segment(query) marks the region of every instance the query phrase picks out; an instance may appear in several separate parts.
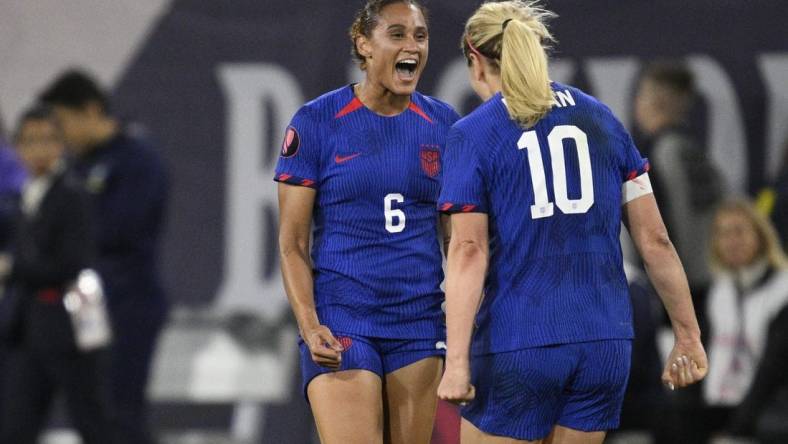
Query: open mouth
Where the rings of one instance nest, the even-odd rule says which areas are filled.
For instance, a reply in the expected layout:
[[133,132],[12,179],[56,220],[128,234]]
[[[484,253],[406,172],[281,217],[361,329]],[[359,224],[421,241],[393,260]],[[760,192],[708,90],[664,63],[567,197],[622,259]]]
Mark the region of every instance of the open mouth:
[[410,80],[415,78],[415,74],[418,66],[418,60],[410,58],[412,59],[405,59],[398,61],[395,65],[396,71],[401,78],[405,80]]

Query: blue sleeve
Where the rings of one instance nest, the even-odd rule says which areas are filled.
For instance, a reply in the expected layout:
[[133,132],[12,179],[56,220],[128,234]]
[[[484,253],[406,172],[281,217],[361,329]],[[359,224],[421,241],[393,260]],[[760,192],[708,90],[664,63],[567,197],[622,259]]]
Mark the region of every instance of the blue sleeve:
[[438,202],[438,210],[446,213],[467,212],[488,212],[488,207],[484,172],[477,151],[471,142],[457,128],[452,128],[449,134],[444,153],[442,188]]
[[275,181],[296,185],[317,188],[320,172],[320,148],[319,125],[306,108],[301,108],[292,119],[290,125],[287,127],[280,151],[280,157],[275,170]]

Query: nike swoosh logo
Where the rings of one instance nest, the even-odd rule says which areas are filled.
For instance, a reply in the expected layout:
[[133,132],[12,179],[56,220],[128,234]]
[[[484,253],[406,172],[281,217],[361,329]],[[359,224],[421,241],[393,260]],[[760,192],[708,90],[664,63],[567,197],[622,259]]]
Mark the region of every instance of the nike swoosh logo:
[[361,153],[355,153],[350,155],[346,156],[335,155],[335,159],[334,159],[337,164],[341,164],[361,155]]

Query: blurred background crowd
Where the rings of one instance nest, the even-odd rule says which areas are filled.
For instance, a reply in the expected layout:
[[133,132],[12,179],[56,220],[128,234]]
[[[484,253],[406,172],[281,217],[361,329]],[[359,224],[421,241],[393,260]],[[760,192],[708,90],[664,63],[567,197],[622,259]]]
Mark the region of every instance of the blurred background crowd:
[[[272,177],[284,127],[298,106],[320,93],[358,79],[346,31],[359,2],[140,0],[135,2],[4,0],[0,1],[0,367],[0,443],[43,442],[49,444],[121,442],[136,443],[317,443],[308,407],[299,391],[295,329],[281,285],[276,250],[276,195]],[[552,28],[558,40],[553,52],[551,78],[580,87],[607,103],[630,130],[642,154],[650,159],[652,183],[666,224],[689,277],[709,359],[709,375],[701,385],[671,393],[660,384],[661,363],[670,347],[668,322],[623,229],[622,235],[636,330],[629,387],[620,429],[609,441],[623,443],[788,442],[788,266],[784,250],[788,237],[788,32],[780,19],[788,16],[788,4],[780,0],[732,1],[550,0],[544,4],[559,15]],[[431,56],[419,89],[451,103],[462,115],[477,106],[457,44],[465,18],[480,2],[473,0],[429,0]],[[441,404],[432,443],[457,443],[457,413]],[[95,270],[102,281],[100,290],[85,270]]]

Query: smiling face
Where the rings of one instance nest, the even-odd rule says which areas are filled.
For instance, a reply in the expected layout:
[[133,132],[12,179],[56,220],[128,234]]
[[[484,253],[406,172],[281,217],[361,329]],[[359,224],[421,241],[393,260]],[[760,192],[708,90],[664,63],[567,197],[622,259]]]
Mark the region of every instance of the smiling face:
[[393,3],[381,9],[376,26],[369,37],[361,35],[357,41],[358,52],[365,58],[367,81],[380,86],[396,95],[410,95],[415,91],[418,81],[427,61],[428,53],[428,32],[425,18],[417,6],[407,3]]

